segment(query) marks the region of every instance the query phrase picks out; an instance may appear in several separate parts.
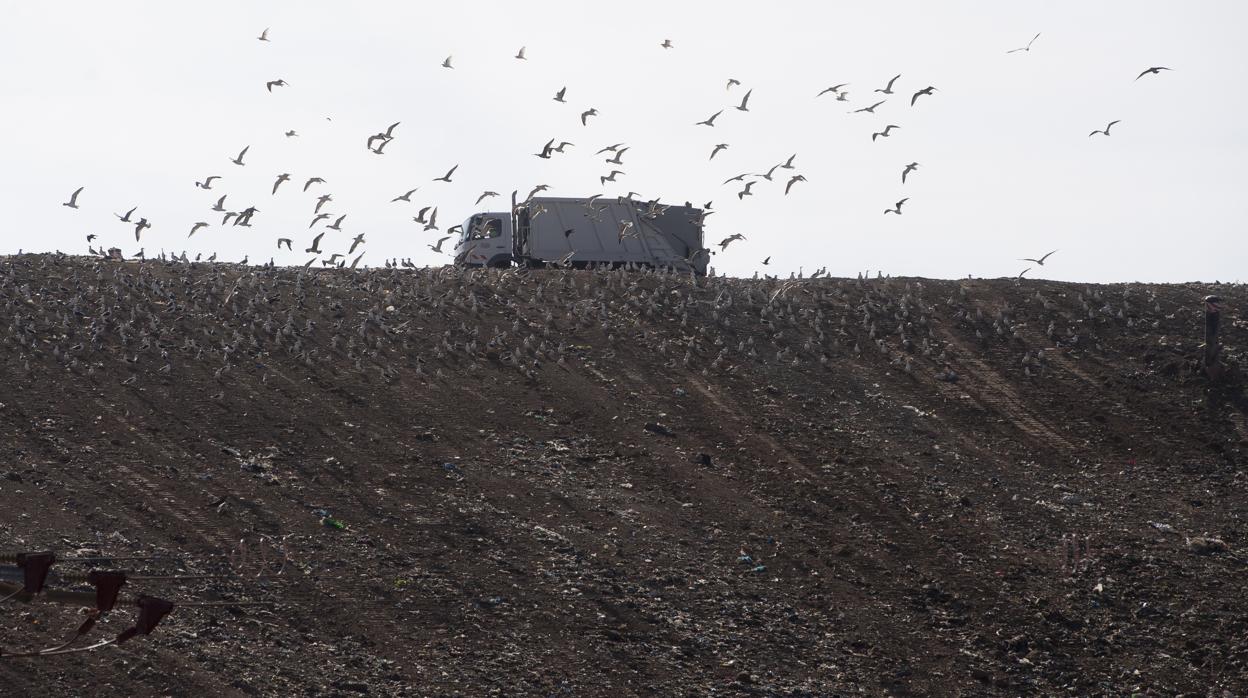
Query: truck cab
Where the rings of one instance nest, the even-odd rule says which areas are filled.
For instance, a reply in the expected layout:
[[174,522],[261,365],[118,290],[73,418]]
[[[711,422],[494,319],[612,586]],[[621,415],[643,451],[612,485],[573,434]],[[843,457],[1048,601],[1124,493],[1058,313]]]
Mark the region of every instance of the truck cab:
[[476,213],[463,222],[461,235],[455,246],[454,253],[455,263],[463,266],[478,267],[506,267],[511,265],[513,254],[513,236],[511,216],[504,212]]

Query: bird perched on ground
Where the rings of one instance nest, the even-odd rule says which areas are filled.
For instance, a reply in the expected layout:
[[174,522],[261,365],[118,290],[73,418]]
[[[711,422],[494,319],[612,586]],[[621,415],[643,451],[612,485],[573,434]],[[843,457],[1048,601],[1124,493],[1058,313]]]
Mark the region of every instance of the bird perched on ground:
[[72,193],[69,201],[62,204],[64,206],[69,207],[75,209],[79,208],[77,201],[78,197],[85,187],[80,187]]
[[1046,259],[1053,254],[1059,250],[1054,250],[1050,252],[1037,259],[1027,258],[1020,258],[1019,262],[1020,261],[1030,261],[1040,266],[1044,265]]
[[700,122],[696,122],[695,125],[705,125],[713,127],[715,119],[723,113],[723,110],[720,110],[705,120]]
[[919,163],[913,162],[905,166],[901,175],[901,180],[904,185],[906,181],[907,174],[913,171],[919,167]]
[[198,181],[195,182],[195,187],[207,190],[211,189],[212,182],[216,179],[220,179],[220,176],[208,176],[202,182]]
[[738,109],[737,110],[745,112],[748,111],[748,102],[752,93],[752,88],[744,96],[740,104],[734,108]]
[[286,173],[282,173],[284,174],[279,174],[273,186],[272,190],[272,194],[275,195],[278,188],[280,184],[290,179],[290,174]]
[[804,182],[808,180],[802,175],[795,175],[790,179],[786,185],[785,190],[785,195],[788,195],[791,188],[795,183],[800,182]]
[[553,99],[558,102],[566,103],[565,97],[567,89],[567,87],[565,86],[558,90]]
[[1006,51],[1007,55],[1016,52],[1029,52],[1032,45],[1035,41],[1042,34],[1038,33],[1029,42],[1026,46]]
[[899,215],[902,213],[901,209],[903,204],[908,201],[908,197],[904,198],[896,203],[894,209],[886,209],[884,212],[885,214],[892,213]]
[[458,167],[458,164],[449,170],[444,176],[432,179],[435,181],[443,181],[448,183],[452,182],[451,177]]
[[721,251],[725,250],[734,241],[747,239],[743,234],[738,233],[727,237],[717,244],[721,247]]
[[205,222],[196,222],[193,226],[188,234],[188,238],[192,236],[200,229],[209,225],[209,223]]
[[916,101],[919,96],[923,96],[925,95],[930,96],[937,88],[932,86],[928,86],[916,92],[912,97],[911,103],[912,107],[914,106]]
[[248,151],[250,146],[248,146],[241,150],[238,156],[234,158],[230,158],[230,161],[239,166],[244,166],[243,158]]
[[402,201],[406,202],[410,202],[410,196],[420,189],[417,187],[407,191],[402,194],[397,196],[391,200],[391,203]]
[[872,134],[872,139],[873,143],[878,137],[889,137],[891,130],[896,129],[901,127],[894,125],[890,124],[885,127],[882,132],[876,132]]
[[714,146],[712,151],[708,160],[713,159],[718,152],[729,147],[730,144],[722,143]]
[[884,94],[889,95],[893,94],[892,88],[894,84],[902,75],[898,74],[889,81],[884,89],[877,89],[873,91]]
[[596,108],[590,108],[581,114],[581,120],[583,125],[587,125],[587,121],[588,117],[598,115]]
[[888,100],[882,100],[868,107],[861,108],[848,113],[874,113],[875,109],[887,101]]
[[1121,121],[1119,120],[1114,120],[1109,123],[1103,130],[1095,130],[1089,133],[1088,136],[1091,137],[1099,133],[1105,136],[1109,136],[1111,127]]
[[275,80],[266,82],[266,88],[268,92],[272,92],[273,87],[283,87],[288,86],[288,83],[282,79]]
[[1139,74],[1135,80],[1139,81],[1138,80],[1148,74],[1152,74],[1157,75],[1163,70],[1168,71],[1173,70],[1169,68],[1161,66],[1151,67],[1143,71]]

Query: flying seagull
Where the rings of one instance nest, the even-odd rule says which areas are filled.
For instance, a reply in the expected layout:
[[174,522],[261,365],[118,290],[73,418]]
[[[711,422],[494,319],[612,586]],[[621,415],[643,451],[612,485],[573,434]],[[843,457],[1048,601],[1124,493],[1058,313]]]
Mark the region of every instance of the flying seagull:
[[600,185],[608,181],[612,182],[616,182],[616,176],[620,174],[625,174],[624,172],[617,170],[612,169],[608,176],[600,176]]
[[321,240],[324,236],[326,232],[322,232],[314,237],[311,247],[307,248],[304,252],[311,253],[320,254],[319,244]]
[[63,207],[64,206],[76,209],[79,208],[77,203],[77,199],[79,195],[85,187],[80,187],[73,192],[68,202],[63,203]]
[[136,224],[135,232],[136,242],[139,241],[141,233],[145,228],[150,228],[151,226],[148,222],[146,218],[141,218]]
[[193,226],[188,234],[188,238],[192,236],[200,229],[209,225],[209,223],[205,222],[196,222]]
[[889,124],[880,132],[876,132],[872,134],[872,139],[873,143],[878,137],[889,137],[892,129],[900,128],[898,125]]
[[277,247],[279,251],[284,243],[287,248],[289,252],[292,248],[291,246],[293,241],[289,238],[277,238]]
[[249,145],[242,150],[236,158],[229,159],[235,164],[240,166],[244,166],[243,158],[249,149]]
[[1054,250],[1037,259],[1027,258],[1022,258],[1018,261],[1030,261],[1038,265],[1043,266],[1047,258],[1059,250]]
[[525,51],[526,53],[526,47],[522,46],[519,50],[515,57],[516,59],[521,60],[526,60]]
[[927,95],[930,96],[937,89],[933,86],[929,86],[922,89],[915,93],[912,97],[911,105],[914,106],[916,101],[919,96]]
[[449,183],[452,181],[451,177],[458,167],[458,163],[448,171],[443,177],[436,178],[432,181],[444,181]]
[[272,190],[272,194],[275,195],[278,188],[280,184],[290,179],[290,174],[284,173],[278,176],[273,186]]
[[303,190],[305,193],[311,185],[315,183],[325,183],[325,179],[318,177],[313,177],[306,180]]
[[611,158],[604,161],[608,163],[613,164],[622,165],[622,155],[631,148],[625,147],[615,151],[615,155]]
[[332,195],[328,194],[325,194],[317,198],[317,204],[314,210],[314,215],[319,214],[321,209],[325,203],[332,200]]
[[904,184],[906,180],[907,175],[919,167],[919,163],[913,162],[905,166],[902,173],[901,178],[902,183]]
[[195,181],[195,186],[206,190],[211,189],[212,181],[221,177],[219,176],[207,176],[203,182]]
[[884,89],[876,89],[873,91],[884,94],[889,95],[893,94],[892,88],[894,84],[902,75],[898,74],[889,81]]
[[499,195],[497,192],[487,190],[482,193],[478,198],[474,204],[480,204],[483,199],[491,197],[495,197]]
[[420,188],[418,187],[401,194],[392,199],[390,203],[402,201],[406,202],[410,202],[410,198],[412,194],[416,192]]
[[1007,51],[1007,55],[1016,52],[1029,52],[1031,47],[1034,42],[1041,34],[1037,33],[1028,43],[1025,47],[1018,48]]
[[267,36],[269,28],[264,29],[259,37],[256,38],[261,41],[269,41]]
[[626,144],[622,143],[618,143],[616,144],[607,146],[600,150],[595,153],[595,155],[610,151],[613,152],[617,150]]
[[738,196],[739,200],[744,198],[746,196],[752,196],[751,188],[755,184],[754,180],[746,183],[742,191],[738,192]]
[[558,102],[565,103],[567,102],[564,98],[566,94],[567,89],[566,85],[557,92],[553,99]]
[[337,218],[333,224],[327,226],[327,228],[332,230],[341,231],[341,225],[347,214],[343,214],[343,215]]
[[738,110],[743,112],[748,111],[747,103],[752,93],[752,89],[746,93],[741,102],[736,108]]
[[894,209],[886,209],[884,212],[885,214],[892,213],[899,215],[902,213],[901,209],[903,204],[908,201],[908,197],[904,198],[896,203]]
[[736,233],[722,240],[718,243],[721,248],[721,251],[726,249],[733,241],[742,240],[746,239],[744,235],[739,233]]
[[888,100],[883,100],[868,107],[861,108],[848,113],[874,113],[875,109],[887,101]]
[[448,56],[441,64],[443,68],[453,69],[452,60],[453,56]]
[[714,158],[717,153],[724,149],[728,149],[729,145],[725,143],[721,143],[714,146],[714,148],[708,160]]
[[673,48],[673,45],[670,39],[666,39],[659,45],[664,48],[667,49]]
[[1151,67],[1145,70],[1139,74],[1135,80],[1139,81],[1138,80],[1144,76],[1148,74],[1159,74],[1160,71],[1168,71],[1173,70],[1167,67],[1159,66],[1157,67]]
[[1110,136],[1110,130],[1112,126],[1120,122],[1120,120],[1114,120],[1109,123],[1103,130],[1095,130],[1089,133],[1089,137],[1093,136],[1099,133],[1106,136]]
[[537,157],[545,159],[550,159],[555,139],[553,138],[545,144],[540,152],[534,155]]
[[581,120],[583,125],[587,125],[587,117],[594,116],[598,115],[596,108],[591,108],[581,114]]
[[727,90],[731,89],[733,86],[740,85],[740,81],[732,78],[729,78],[727,82],[726,89]]
[[113,214],[118,217],[121,222],[131,222],[131,216],[137,208],[137,206],[127,211],[124,215]]
[[365,233],[360,233],[355,236],[349,249],[348,254],[353,254],[359,245],[365,242]]
[[723,110],[720,110],[705,120],[700,122],[696,122],[695,126],[696,125],[705,125],[713,127],[716,118],[723,113]]
[[451,236],[446,236],[438,239],[435,245],[428,245],[428,247],[436,253],[442,253],[441,247],[446,240],[450,239]]
[[799,174],[794,176],[790,179],[786,185],[785,191],[785,195],[788,195],[791,188],[796,182],[803,182],[807,181],[805,177]]
[[227,195],[222,195],[222,196],[211,209],[212,210],[218,212],[225,212],[224,203]]
[[296,131],[292,129],[285,132],[285,136],[289,138],[290,137],[294,137],[298,136],[297,132]]
[[266,89],[271,93],[273,87],[284,87],[289,85],[282,79],[275,80],[266,82]]
[[848,85],[848,83],[841,83],[836,85],[826,88],[817,94],[816,97],[823,96],[821,95],[831,92],[835,94],[840,92],[840,88],[844,87]]

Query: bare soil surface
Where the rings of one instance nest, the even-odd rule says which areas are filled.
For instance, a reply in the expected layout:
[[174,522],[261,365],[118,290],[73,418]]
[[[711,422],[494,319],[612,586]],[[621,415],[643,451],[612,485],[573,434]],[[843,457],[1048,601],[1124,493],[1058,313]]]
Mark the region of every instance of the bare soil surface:
[[[134,594],[171,599],[176,607],[152,633],[87,653],[0,660],[0,683],[7,695],[187,696],[500,695],[1248,695],[1248,405],[1240,366],[1248,365],[1248,288],[1209,284],[1101,286],[1040,281],[891,279],[737,280],[629,272],[404,270],[323,271],[25,256],[0,259],[0,553],[55,550],[51,588],[90,591],[80,578],[92,568],[194,578],[132,580],[83,645],[113,637],[135,623]],[[74,606],[19,598],[0,604],[0,649],[9,653],[60,645],[83,619]],[[1225,374],[1216,384],[1201,373],[1204,295],[1221,295]],[[219,601],[271,603],[241,606],[178,605]]]

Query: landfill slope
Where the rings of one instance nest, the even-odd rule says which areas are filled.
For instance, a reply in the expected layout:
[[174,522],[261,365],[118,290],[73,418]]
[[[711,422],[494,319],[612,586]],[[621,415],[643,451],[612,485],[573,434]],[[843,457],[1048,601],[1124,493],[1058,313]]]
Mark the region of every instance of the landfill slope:
[[[1008,280],[845,279],[745,280],[617,271],[312,270],[23,256],[0,260],[0,553],[54,549],[61,557],[162,556],[112,564],[145,575],[201,577],[134,581],[123,590],[184,602],[247,601],[273,605],[176,607],[151,634],[89,653],[0,661],[0,683],[10,695],[957,695],[1248,694],[1248,525],[1248,403],[1244,390],[1248,289],[1228,284],[1100,285]],[[5,653],[60,645],[83,618],[70,606],[10,601],[0,606],[0,647]],[[1215,384],[1200,371],[1204,295],[1221,295],[1224,376]],[[135,621],[124,604],[105,616],[87,641],[111,638]],[[84,589],[73,576],[109,563],[56,563],[55,588]]]

